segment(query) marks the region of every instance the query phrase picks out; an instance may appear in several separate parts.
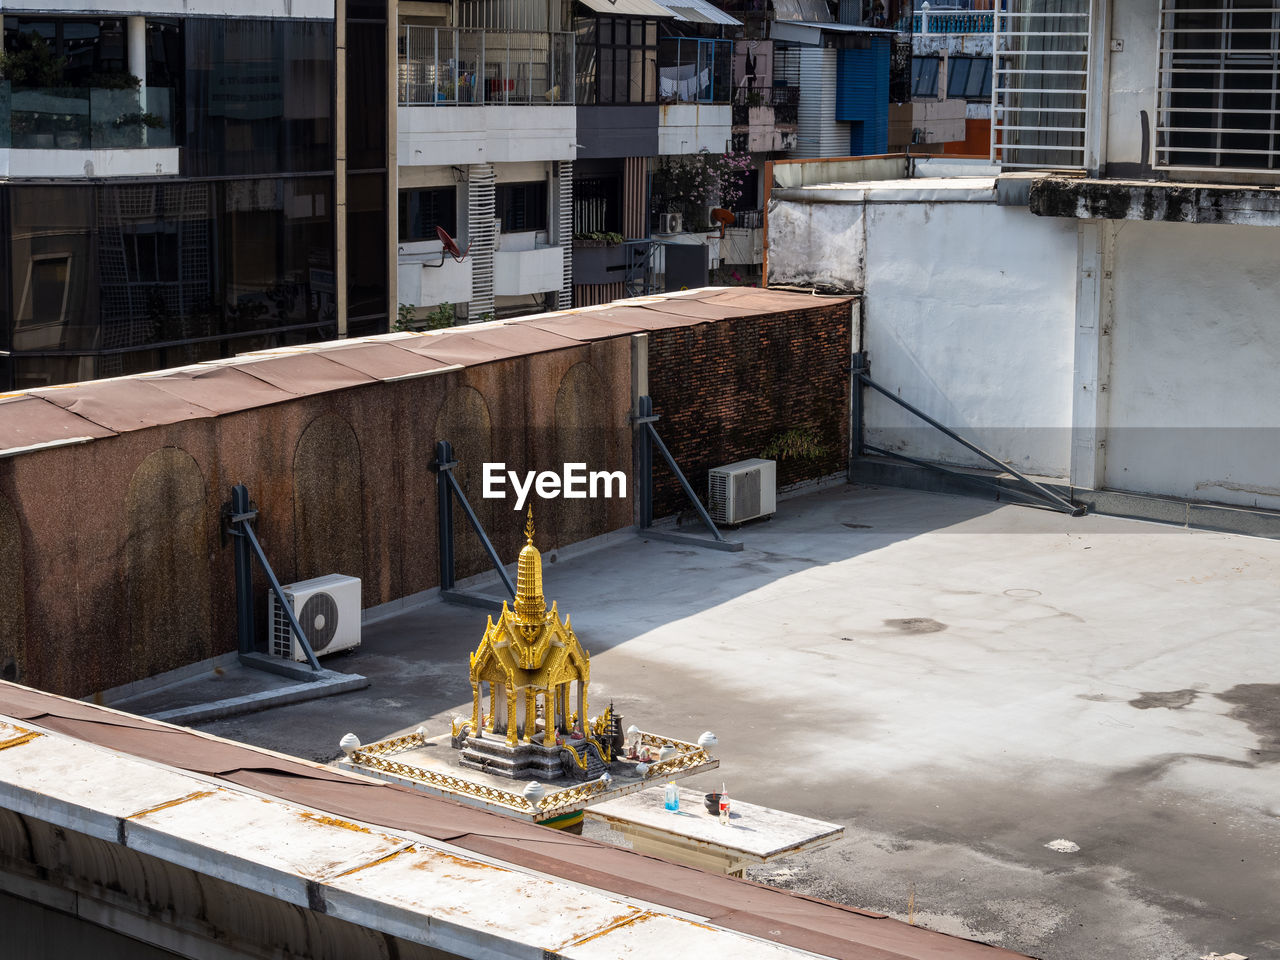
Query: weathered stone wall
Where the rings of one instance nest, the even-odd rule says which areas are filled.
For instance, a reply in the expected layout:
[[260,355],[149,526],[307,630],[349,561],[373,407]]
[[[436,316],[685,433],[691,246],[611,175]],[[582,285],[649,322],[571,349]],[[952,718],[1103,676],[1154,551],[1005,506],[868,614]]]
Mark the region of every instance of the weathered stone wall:
[[[79,697],[236,648],[232,549],[221,541],[220,510],[235,483],[245,483],[261,512],[255,528],[279,578],[286,583],[334,571],[361,577],[366,608],[438,585],[436,475],[429,469],[437,440],[449,440],[462,464],[457,474],[503,558],[515,557],[525,518],[503,502],[481,499],[480,463],[503,459],[512,470],[557,468],[569,454],[600,468],[630,470],[630,342],[625,336],[563,350],[518,357],[418,379],[380,382],[225,415],[129,432],[83,444],[23,454],[0,462],[0,672],[7,679]],[[634,517],[630,497],[592,504],[580,515],[560,502],[534,506],[540,546],[549,549],[629,525]],[[459,577],[479,572],[489,564],[461,512],[457,513]],[[255,574],[259,629],[265,629],[265,577]]]
[[[590,471],[620,471],[628,478],[625,498],[532,501],[541,549],[558,548],[633,524],[631,336],[625,332],[601,340],[407,379],[373,381],[228,413],[136,429],[74,445],[32,450],[0,459],[0,676],[60,694],[83,696],[236,649],[233,552],[219,525],[233,484],[245,483],[260,513],[254,528],[283,584],[333,572],[360,577],[365,609],[438,586],[436,474],[430,469],[436,442],[448,439],[459,462],[456,475],[503,559],[513,559],[523,541],[524,513],[513,510],[515,501],[482,498],[482,463],[499,460],[521,475],[582,461]],[[661,433],[700,490],[712,465],[757,455],[788,429],[801,431],[823,451],[815,459],[780,462],[781,484],[837,472],[846,461],[851,304],[791,295],[799,308],[785,313],[761,302],[758,315],[651,332],[651,391],[662,419]],[[489,569],[489,559],[459,510],[455,518],[459,578]],[[684,507],[673,479],[659,466],[658,511],[665,514]],[[128,413],[88,390],[81,409],[127,421]],[[257,629],[265,633],[267,581],[255,570]],[[742,305],[710,309],[682,302],[679,309],[743,310]]]
[[[843,471],[847,463],[852,332],[852,309],[846,300],[799,310],[650,333],[648,377],[660,434],[698,495],[705,497],[708,471],[715,466],[764,455],[771,444],[793,431],[816,457],[779,459],[777,481],[780,487]],[[655,452],[654,515],[659,518],[691,507],[661,456]]]

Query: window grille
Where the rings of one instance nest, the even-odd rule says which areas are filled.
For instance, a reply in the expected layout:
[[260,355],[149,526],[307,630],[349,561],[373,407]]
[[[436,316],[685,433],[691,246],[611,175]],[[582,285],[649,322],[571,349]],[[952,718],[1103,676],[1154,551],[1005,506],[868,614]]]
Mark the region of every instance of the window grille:
[[995,75],[993,83],[992,161],[1006,168],[1039,168],[1084,169],[1086,154],[1086,125],[1090,60],[1090,0],[1008,0],[1006,10],[995,11]]
[[1154,142],[1157,166],[1209,170],[1278,170],[1280,161],[1280,7],[1253,0],[1162,0],[1160,16],[1160,75],[1158,85],[1159,121]]

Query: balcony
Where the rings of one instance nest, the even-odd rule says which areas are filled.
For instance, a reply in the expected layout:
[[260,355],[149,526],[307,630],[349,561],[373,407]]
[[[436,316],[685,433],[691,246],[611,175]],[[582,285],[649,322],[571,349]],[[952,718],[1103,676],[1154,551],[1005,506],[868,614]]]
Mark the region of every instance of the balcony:
[[465,303],[472,299],[472,262],[470,257],[459,263],[444,253],[437,241],[401,245],[398,263],[398,297],[401,302],[421,307]]
[[787,150],[794,147],[797,129],[799,94],[799,87],[777,86],[740,86],[734,89],[732,107],[733,149],[738,152],[766,152]]
[[994,12],[990,10],[930,10],[927,5],[913,16],[912,32],[918,35],[941,34],[991,34],[994,30]]
[[564,264],[565,252],[563,247],[546,243],[535,233],[526,232],[514,234],[503,234],[494,255],[494,293],[498,296],[515,296],[549,292],[561,289],[564,283]]
[[670,38],[660,41],[658,48],[658,94],[662,103],[728,104],[731,97],[731,70],[733,55],[733,41],[695,38]]
[[172,88],[108,89],[63,86],[13,89],[7,80],[0,82],[0,176],[22,177],[153,176],[157,173],[178,174],[178,139],[175,123],[175,92]]
[[572,105],[574,101],[574,34],[561,32],[545,33],[482,30],[406,25],[400,30],[399,103],[404,106],[506,105]]
[[408,25],[400,30],[398,153],[401,164],[433,166],[573,159],[576,125],[574,102],[574,39],[571,34],[479,30]]

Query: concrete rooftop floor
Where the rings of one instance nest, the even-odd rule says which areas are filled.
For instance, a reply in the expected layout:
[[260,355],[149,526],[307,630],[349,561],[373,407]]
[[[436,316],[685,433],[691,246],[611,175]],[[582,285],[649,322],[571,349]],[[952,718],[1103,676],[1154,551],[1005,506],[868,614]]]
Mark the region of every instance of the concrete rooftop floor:
[[[612,701],[629,725],[691,739],[707,728],[719,734],[722,769],[688,785],[726,784],[734,797],[848,825],[840,844],[751,871],[753,878],[905,918],[911,901],[916,923],[1057,960],[1099,956],[1194,959],[1211,952],[1280,957],[1280,646],[1276,644],[1280,543],[1103,517],[1070,518],[1038,509],[911,491],[842,486],[781,502],[776,518],[741,529],[745,552],[730,554],[624,536],[590,553],[543,558],[546,590],[592,654],[591,712]],[[444,732],[449,716],[470,710],[465,658],[483,633],[486,612],[433,602],[366,626],[362,649],[326,663],[373,679],[366,690],[201,726],[210,732],[314,759],[331,760],[349,729],[366,741],[426,722],[430,733]],[[1079,845],[1076,853],[1049,849],[1056,839]]]

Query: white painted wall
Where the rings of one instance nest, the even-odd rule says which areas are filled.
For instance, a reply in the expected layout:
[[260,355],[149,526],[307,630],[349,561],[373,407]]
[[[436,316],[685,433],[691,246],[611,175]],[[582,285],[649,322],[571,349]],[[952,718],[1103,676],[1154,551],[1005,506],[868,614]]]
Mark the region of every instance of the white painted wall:
[[[407,251],[400,256],[398,267],[398,301],[415,306],[432,306],[444,303],[468,303],[472,297],[472,264],[469,258],[460,263],[442,253],[439,242],[401,245]],[[405,248],[434,247],[436,252],[428,253],[416,250],[410,252]],[[443,256],[442,266],[426,266],[423,264],[439,264]]]
[[1280,231],[1265,227],[1135,222],[1118,223],[1113,270],[1114,296],[1105,481],[1116,489],[1280,510],[1280,301]]
[[1110,38],[1123,41],[1124,50],[1109,52],[1109,91],[1106,126],[1107,132],[1106,163],[1139,163],[1151,159],[1143,155],[1141,112],[1147,111],[1150,137],[1154,137],[1156,89],[1159,67],[1158,42],[1159,0],[1131,0],[1125,3],[1113,4]]
[[658,139],[658,155],[692,154],[704,150],[714,153],[726,152],[732,133],[732,107],[728,105],[682,104],[660,104]]
[[406,166],[466,165],[476,163],[507,163],[525,161],[572,160],[575,154],[576,130],[576,108],[572,106],[402,106],[397,108],[399,164]]
[[0,177],[50,179],[176,176],[179,172],[180,147],[160,148],[78,149],[0,149]]
[[864,254],[863,206],[859,192],[857,202],[837,203],[773,201],[768,211],[768,266],[770,283],[829,287],[848,292],[864,290]]
[[509,296],[555,291],[560,289],[563,281],[563,264],[564,250],[559,246],[517,250],[499,249],[494,255],[494,295]]
[[[1023,208],[968,202],[867,205],[863,341],[875,380],[1023,472],[1063,478],[1069,473],[1076,251],[1076,222],[1037,218]],[[965,466],[986,466],[981,460],[886,399],[867,392],[866,442],[922,459]]]
[[[997,206],[990,179],[886,181],[776,191],[768,216],[770,284],[820,285],[863,294],[862,345],[869,355],[873,379],[1023,472],[1064,478],[1070,472],[1077,222],[1037,218],[1024,208]],[[887,399],[868,391],[864,421],[867,443],[922,459],[963,466],[988,465]],[[815,202],[798,201],[800,194],[815,197]]]

